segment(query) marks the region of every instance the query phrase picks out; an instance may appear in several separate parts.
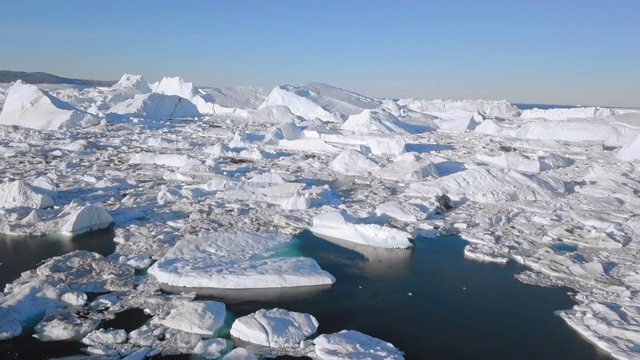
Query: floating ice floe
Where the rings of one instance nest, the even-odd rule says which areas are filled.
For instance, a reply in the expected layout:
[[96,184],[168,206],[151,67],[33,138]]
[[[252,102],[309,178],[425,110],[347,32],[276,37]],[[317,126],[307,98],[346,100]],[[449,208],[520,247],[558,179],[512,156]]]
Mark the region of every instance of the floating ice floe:
[[354,330],[344,330],[340,332],[332,334],[323,334],[314,339],[315,349],[315,354],[310,355],[315,358],[325,360],[356,360],[365,359],[378,360],[404,359],[402,352],[389,343]]
[[339,211],[316,215],[313,220],[313,225],[309,230],[319,237],[334,238],[370,246],[386,248],[396,248],[405,249],[413,246],[409,239],[411,236],[409,233],[396,229],[376,224],[366,224],[360,223],[355,219],[347,219],[343,213]]
[[193,353],[201,356],[207,359],[216,359],[220,358],[223,354],[228,352],[230,348],[234,345],[228,340],[220,338],[215,338],[213,339],[209,339],[201,340],[195,348],[194,347]]
[[222,357],[221,360],[257,360],[258,358],[257,356],[248,350],[244,348],[235,348],[230,352]]
[[35,327],[35,337],[42,341],[56,341],[79,340],[89,333],[96,329],[100,322],[99,320],[80,317],[65,309],[53,309],[47,313],[45,317]]
[[36,235],[59,234],[70,236],[106,228],[110,226],[113,222],[113,218],[105,210],[98,206],[94,205],[81,205],[77,203],[73,203],[63,208],[49,211],[45,210],[38,210],[26,208],[27,212],[24,212],[25,208],[15,208],[16,212],[12,212],[10,216],[5,217],[0,223],[0,233],[16,235]]
[[202,337],[211,337],[215,336],[223,325],[226,315],[226,309],[224,304],[216,301],[196,301],[189,302],[172,311],[166,318],[158,320],[159,323],[170,328],[198,335]]
[[33,85],[23,83],[21,80],[17,80],[10,89],[0,115],[0,125],[16,125],[46,131],[79,128],[83,128],[96,125],[102,122],[100,118],[92,114],[82,111],[67,103],[57,98]]
[[380,178],[405,182],[414,182],[423,180],[430,177],[438,177],[439,174],[434,164],[431,160],[422,158],[421,156],[413,152],[409,152],[397,156],[393,160],[385,166],[373,172],[373,175]]
[[205,234],[181,240],[149,269],[149,273],[156,277],[160,283],[177,287],[200,288],[235,289],[283,288],[291,287],[329,285],[335,282],[335,278],[321,269],[312,258],[269,258],[261,260],[250,260],[253,256],[264,252],[276,245],[282,244],[290,240],[290,236],[277,234],[238,232],[231,231]]
[[251,343],[277,349],[282,348],[299,348],[301,342],[317,331],[318,326],[318,322],[312,315],[275,308],[269,310],[261,309],[254,313],[236,319],[232,325],[231,330],[231,335],[236,338]]

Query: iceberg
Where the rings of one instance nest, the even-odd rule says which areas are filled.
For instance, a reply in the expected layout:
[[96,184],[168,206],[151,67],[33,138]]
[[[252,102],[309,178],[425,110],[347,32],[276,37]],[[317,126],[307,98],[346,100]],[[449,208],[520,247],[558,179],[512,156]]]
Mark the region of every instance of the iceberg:
[[305,286],[329,285],[335,283],[335,278],[321,269],[312,258],[269,258],[262,260],[250,260],[254,256],[267,251],[271,247],[290,241],[291,237],[278,234],[239,232],[226,232],[210,233],[181,240],[147,271],[162,284],[177,287],[196,288],[243,289],[281,288]]
[[43,191],[23,181],[13,181],[0,184],[0,209],[16,207],[27,207],[35,209],[54,207],[54,201]]
[[268,310],[262,309],[246,316],[241,317],[235,320],[231,328],[231,335],[236,338],[251,343],[261,345],[273,348],[294,348],[299,346],[300,342],[316,332],[318,327],[318,322],[312,315],[275,308]]
[[138,117],[146,119],[169,119],[180,118],[197,117],[201,115],[196,106],[189,100],[176,95],[166,95],[155,93],[137,94],[132,98],[120,103],[114,105],[107,112],[130,117]]
[[215,336],[223,325],[226,315],[226,309],[224,304],[216,301],[193,301],[185,304],[176,309],[173,309],[165,319],[158,320],[158,323],[170,328],[198,335],[202,337],[211,337]]
[[309,230],[319,237],[335,238],[365,245],[384,248],[392,248],[405,249],[414,246],[409,240],[410,234],[400,230],[375,224],[365,224],[354,222],[355,218],[348,221],[343,213],[338,211],[318,215],[313,218],[313,225]]
[[83,111],[76,108],[70,104],[59,99],[33,85],[23,83],[21,80],[17,80],[10,89],[0,115],[0,125],[16,125],[44,131],[72,129],[75,128],[84,128],[96,125],[100,123],[101,119],[95,115]]
[[315,358],[325,360],[335,360],[386,359],[404,359],[402,352],[389,343],[362,333],[354,330],[345,330],[332,334],[323,334],[314,339],[315,349]]

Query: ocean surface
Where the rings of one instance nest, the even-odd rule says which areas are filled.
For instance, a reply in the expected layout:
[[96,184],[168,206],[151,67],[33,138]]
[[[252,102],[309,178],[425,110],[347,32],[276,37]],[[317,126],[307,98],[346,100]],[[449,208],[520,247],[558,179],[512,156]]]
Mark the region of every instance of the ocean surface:
[[[553,311],[572,308],[574,303],[568,294],[569,288],[544,288],[519,283],[512,275],[525,269],[514,263],[503,265],[481,263],[465,260],[463,256],[464,241],[458,236],[435,238],[417,238],[413,250],[390,250],[361,247],[350,250],[319,238],[307,231],[295,237],[292,243],[274,250],[280,256],[310,256],[338,279],[329,289],[259,294],[248,292],[232,293],[215,296],[204,295],[197,298],[224,300],[229,311],[237,318],[262,308],[279,308],[310,313],[320,321],[319,333],[331,333],[346,329],[353,329],[388,341],[404,351],[407,359],[611,359],[570,329]],[[78,249],[84,249],[107,253],[113,250],[112,231],[104,231],[69,240],[44,238],[0,239],[1,272],[3,284],[20,275],[18,269],[32,269],[45,258]],[[82,345],[74,342],[40,342],[28,336],[0,342],[0,359],[40,359],[77,354]],[[140,311],[135,309],[105,325],[132,330],[146,320]]]

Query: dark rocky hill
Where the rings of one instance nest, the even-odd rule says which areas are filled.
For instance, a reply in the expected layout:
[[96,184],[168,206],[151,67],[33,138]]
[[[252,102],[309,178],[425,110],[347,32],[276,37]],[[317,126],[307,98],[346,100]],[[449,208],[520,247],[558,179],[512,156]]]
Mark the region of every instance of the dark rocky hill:
[[26,83],[35,84],[67,84],[93,87],[104,86],[111,86],[117,82],[115,81],[89,80],[67,78],[61,77],[47,73],[39,72],[26,72],[16,71],[0,70],[0,83],[6,83],[13,82],[19,79]]

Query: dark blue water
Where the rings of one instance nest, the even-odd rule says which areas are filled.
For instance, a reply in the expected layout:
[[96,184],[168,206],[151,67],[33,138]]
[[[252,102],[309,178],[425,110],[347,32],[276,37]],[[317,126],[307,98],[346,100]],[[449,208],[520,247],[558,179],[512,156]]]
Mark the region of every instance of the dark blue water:
[[113,227],[105,229],[71,237],[53,235],[49,236],[9,236],[0,234],[0,289],[4,289],[5,285],[19,277],[22,272],[32,269],[45,260],[55,256],[63,255],[76,250],[89,250],[104,255],[108,255],[114,252],[115,248]]
[[[295,238],[293,246],[279,250],[280,255],[302,255],[314,257],[321,266],[338,278],[331,288],[260,297],[249,300],[234,295],[225,299],[229,311],[236,317],[243,316],[259,309],[276,307],[313,314],[320,322],[319,333],[331,333],[346,329],[354,329],[391,342],[405,352],[406,359],[611,359],[576,334],[558,317],[553,314],[554,310],[568,309],[574,304],[567,294],[568,288],[542,288],[519,283],[512,275],[524,269],[511,263],[504,266],[466,261],[463,257],[464,241],[456,236],[433,239],[417,239],[414,250],[383,250],[365,247],[352,251],[316,237],[307,231]],[[78,354],[81,345],[75,342],[43,343],[28,336],[0,343],[0,358],[44,359],[56,356]],[[137,310],[132,310],[109,325],[130,330],[147,320]],[[128,324],[129,315],[136,324]],[[5,259],[12,257],[1,251]],[[15,248],[3,245],[3,250]],[[33,269],[35,264],[23,265]],[[30,249],[38,249],[37,242]]]
[[354,329],[390,342],[404,351],[407,359],[580,359],[611,359],[576,334],[558,317],[553,314],[555,310],[572,308],[574,303],[567,294],[569,288],[544,288],[524,284],[514,279],[512,275],[524,269],[512,262],[505,266],[472,262],[464,259],[463,252],[465,242],[456,236],[433,239],[417,239],[414,250],[389,250],[386,255],[378,250],[368,254],[370,261],[362,254],[342,248],[305,232],[297,238],[299,251],[304,255],[314,257],[322,267],[337,277],[337,282],[328,290],[307,299],[268,301],[246,301],[228,304],[227,308],[237,316],[242,316],[262,308],[279,307],[313,314],[320,322],[319,333],[330,333],[346,329]]

